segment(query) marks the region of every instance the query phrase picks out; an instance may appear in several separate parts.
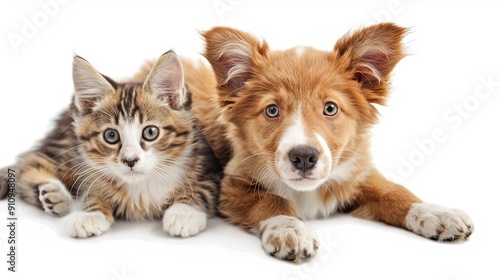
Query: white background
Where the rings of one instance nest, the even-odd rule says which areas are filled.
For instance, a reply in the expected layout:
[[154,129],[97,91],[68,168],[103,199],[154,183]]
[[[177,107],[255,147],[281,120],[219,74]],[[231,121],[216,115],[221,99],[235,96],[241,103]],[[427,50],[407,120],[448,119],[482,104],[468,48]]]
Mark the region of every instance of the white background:
[[[340,36],[349,30],[387,19],[413,29],[406,39],[409,55],[394,70],[392,93],[387,107],[381,108],[381,122],[373,130],[373,152],[376,164],[383,172],[409,188],[426,201],[463,209],[469,213],[475,223],[476,231],[467,242],[460,244],[444,244],[430,241],[400,229],[339,214],[325,220],[306,221],[308,225],[317,230],[321,243],[319,255],[309,262],[299,265],[276,260],[264,253],[257,237],[216,218],[210,220],[207,231],[191,239],[172,238],[163,232],[159,222],[118,223],[102,236],[85,240],[70,239],[64,235],[61,219],[49,216],[18,200],[18,261],[16,274],[7,271],[7,223],[6,200],[0,201],[0,279],[9,279],[189,279],[436,279],[440,280],[499,279],[498,256],[499,248],[498,187],[500,129],[499,8],[485,1],[448,1],[436,6],[429,5],[429,1],[404,0],[369,1],[284,1],[232,0],[184,1],[139,1],[109,1],[107,5],[98,5],[99,1],[68,0],[48,14],[41,6],[50,0],[30,1],[5,0],[0,3],[0,128],[0,167],[12,163],[19,153],[27,150],[48,131],[55,116],[68,105],[72,94],[71,63],[74,51],[84,57],[103,73],[115,78],[132,76],[145,59],[157,57],[172,48],[182,55],[197,57],[204,47],[197,32],[218,25],[227,25],[246,30],[266,39],[272,48],[281,49],[304,44],[329,51]],[[429,142],[435,130],[440,130],[443,135],[439,142]],[[483,86],[482,79],[494,81],[489,91]],[[16,36],[25,38],[17,45],[10,41]],[[463,116],[454,110],[465,104]],[[36,29],[26,31],[28,22],[35,24]],[[416,142],[426,142],[426,152]],[[474,93],[481,93],[481,101]]]

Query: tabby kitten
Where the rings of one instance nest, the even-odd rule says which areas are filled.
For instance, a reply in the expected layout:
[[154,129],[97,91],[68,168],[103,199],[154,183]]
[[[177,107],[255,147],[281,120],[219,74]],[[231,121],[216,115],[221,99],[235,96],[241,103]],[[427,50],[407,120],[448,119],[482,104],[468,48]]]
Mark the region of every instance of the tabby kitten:
[[[163,229],[173,236],[189,237],[197,234],[206,228],[207,217],[214,214],[218,195],[221,168],[190,113],[191,93],[185,88],[183,71],[180,61],[174,52],[170,51],[161,56],[151,69],[143,83],[118,83],[101,74],[83,58],[75,55],[73,63],[74,98],[69,110],[65,111],[59,118],[56,126],[38,148],[21,156],[14,168],[17,172],[17,193],[28,202],[40,206],[45,212],[57,215],[69,214],[72,197],[81,198],[84,211],[74,212],[67,217],[66,232],[73,237],[85,238],[106,232],[118,217],[128,220],[162,219]],[[6,170],[1,172],[0,193],[4,193],[6,187]]]

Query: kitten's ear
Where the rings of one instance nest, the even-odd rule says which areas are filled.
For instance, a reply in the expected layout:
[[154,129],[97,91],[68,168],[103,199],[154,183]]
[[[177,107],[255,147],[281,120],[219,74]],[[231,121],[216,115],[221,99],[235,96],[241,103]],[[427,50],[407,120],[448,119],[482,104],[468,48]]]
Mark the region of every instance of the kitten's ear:
[[143,87],[145,91],[150,92],[171,108],[177,110],[184,108],[189,105],[189,97],[185,91],[184,74],[181,62],[177,56],[173,51],[169,51],[161,56],[153,66],[151,69],[149,74],[144,83]]
[[213,67],[219,84],[221,89],[225,88],[229,90],[229,93],[236,93],[244,87],[246,81],[250,78],[252,71],[252,67],[267,54],[268,46],[265,41],[262,42],[250,34],[228,27],[216,27],[208,31],[201,33],[205,40],[205,51],[204,55]]
[[366,97],[369,102],[383,104],[387,95],[390,73],[398,62],[405,56],[403,50],[404,49],[402,40],[407,30],[392,23],[381,23],[361,29],[345,35],[336,43],[332,55],[333,59],[337,66],[348,73],[352,79],[358,82]]
[[76,107],[79,112],[84,113],[91,112],[100,101],[109,93],[115,91],[116,84],[110,79],[101,74],[88,62],[80,56],[74,56],[73,63],[73,79],[75,91],[75,97],[74,102]]

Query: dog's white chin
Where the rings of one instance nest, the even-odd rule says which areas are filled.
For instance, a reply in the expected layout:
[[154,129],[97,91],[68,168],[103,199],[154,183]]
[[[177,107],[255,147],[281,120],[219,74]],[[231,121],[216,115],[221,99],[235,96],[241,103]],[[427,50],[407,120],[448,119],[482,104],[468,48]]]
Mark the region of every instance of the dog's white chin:
[[285,180],[285,182],[288,186],[296,191],[302,191],[306,192],[307,191],[312,191],[316,189],[324,183],[326,179],[309,179],[301,178],[303,179],[299,179]]
[[280,166],[276,166],[277,172],[278,177],[290,188],[296,191],[312,191],[316,189],[322,185],[328,178],[323,176],[323,175],[318,168],[314,168],[314,170],[310,171],[307,177],[301,176],[300,172],[296,170],[290,171],[291,167],[287,164],[285,165],[286,169],[280,168]]

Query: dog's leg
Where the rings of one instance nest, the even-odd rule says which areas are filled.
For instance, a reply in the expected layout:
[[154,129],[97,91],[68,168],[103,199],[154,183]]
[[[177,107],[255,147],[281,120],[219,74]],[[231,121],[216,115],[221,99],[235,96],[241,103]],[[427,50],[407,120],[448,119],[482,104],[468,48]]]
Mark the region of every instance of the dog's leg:
[[354,210],[354,215],[358,217],[382,221],[388,224],[407,229],[427,238],[443,241],[458,241],[463,240],[472,234],[474,228],[470,217],[463,211],[456,209],[451,209],[438,205],[423,202],[407,189],[402,186],[389,181],[377,172],[367,177],[363,186],[361,194],[358,200],[357,206]]
[[220,204],[219,209],[220,213],[231,222],[236,224],[245,229],[258,234],[261,238],[263,249],[272,256],[281,259],[292,260],[299,263],[302,260],[313,256],[317,253],[318,245],[318,240],[315,232],[298,219],[296,214],[289,202],[285,199],[279,196],[272,194],[257,186],[251,186],[242,181],[226,176],[223,180],[221,186]]

